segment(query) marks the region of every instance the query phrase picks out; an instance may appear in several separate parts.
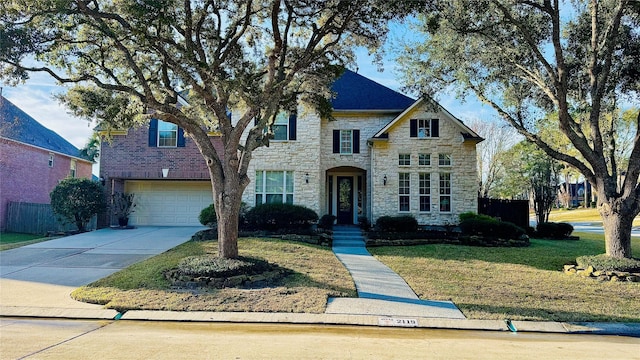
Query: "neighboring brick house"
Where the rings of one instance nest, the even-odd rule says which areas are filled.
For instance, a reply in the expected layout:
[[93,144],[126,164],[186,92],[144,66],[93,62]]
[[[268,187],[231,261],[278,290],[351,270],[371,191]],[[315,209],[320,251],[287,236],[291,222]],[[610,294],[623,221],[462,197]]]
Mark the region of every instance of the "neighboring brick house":
[[[332,86],[337,98],[332,100],[334,120],[322,119],[310,107],[299,106],[296,114],[279,114],[273,127],[275,137],[268,148],[259,148],[253,154],[249,172],[251,183],[243,193],[243,201],[250,206],[267,202],[287,202],[308,206],[320,215],[333,214],[339,223],[355,224],[362,215],[373,221],[383,215],[412,214],[423,224],[457,223],[459,213],[477,210],[476,144],[483,140],[464,124],[438,105],[412,99],[350,71],[346,71]],[[101,156],[101,174],[106,180],[109,191],[137,192],[140,204],[130,221],[138,225],[198,225],[197,214],[212,201],[211,186],[205,163],[191,139],[181,139],[180,130],[174,125],[153,120],[150,125],[114,134],[111,144],[103,144]],[[215,145],[220,146],[216,136],[211,137]],[[161,169],[169,169],[164,175]]]
[[80,156],[80,151],[59,135],[43,126],[4,97],[0,96],[0,229],[5,230],[8,202],[19,202],[49,204],[50,200],[49,194],[60,181],[68,177],[92,178],[92,162]]

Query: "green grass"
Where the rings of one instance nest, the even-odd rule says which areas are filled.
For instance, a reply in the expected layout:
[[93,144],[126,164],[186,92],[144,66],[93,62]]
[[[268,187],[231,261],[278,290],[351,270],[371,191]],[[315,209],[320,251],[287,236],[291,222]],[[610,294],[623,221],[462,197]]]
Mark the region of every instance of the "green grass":
[[0,251],[6,250],[23,246],[35,243],[52,239],[52,238],[43,237],[42,235],[27,234],[19,233],[0,233]]
[[[370,250],[377,258],[399,273],[422,299],[437,300],[452,300],[469,319],[506,319],[560,321],[603,321],[640,322],[640,283],[599,282],[593,279],[567,275],[561,272],[563,264],[574,262],[578,256],[604,253],[603,235],[579,233],[580,241],[532,240],[529,248],[490,248],[447,245],[429,245],[409,247],[392,247],[374,248]],[[634,239],[632,245],[634,254],[640,254],[640,239]]]
[[118,310],[139,309],[190,311],[225,311],[300,312],[323,313],[329,296],[356,296],[355,286],[348,272],[328,248],[293,242],[268,239],[244,238],[239,240],[239,249],[242,256],[260,258],[293,271],[293,275],[287,277],[275,287],[259,289],[215,289],[192,291],[181,289],[172,289],[170,283],[162,276],[163,272],[176,266],[181,259],[191,256],[204,255],[214,255],[217,251],[217,242],[188,242],[157,256],[127,268],[73,292],[72,296],[77,300],[101,304]]

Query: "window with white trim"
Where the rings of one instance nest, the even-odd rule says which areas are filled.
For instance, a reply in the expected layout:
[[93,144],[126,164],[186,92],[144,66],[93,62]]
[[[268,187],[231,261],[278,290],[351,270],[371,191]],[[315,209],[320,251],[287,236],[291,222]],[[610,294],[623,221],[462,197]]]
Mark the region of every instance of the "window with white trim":
[[440,193],[439,206],[440,212],[451,212],[451,173],[439,173],[439,195]]
[[340,130],[340,153],[343,154],[352,154],[353,152],[353,137],[352,130]]
[[289,140],[289,116],[288,112],[280,111],[276,116],[274,122],[271,127],[273,132],[274,136],[273,140],[284,141]]
[[268,203],[282,203],[293,204],[294,196],[294,184],[293,171],[257,171],[256,174],[255,201],[255,205],[258,205]]
[[175,124],[159,120],[158,119],[158,142],[157,140],[158,147],[177,147],[178,133],[178,126]]
[[435,138],[439,137],[439,119],[435,118],[436,119],[410,119],[410,137],[415,138],[424,139],[431,138]]
[[431,211],[431,180],[430,173],[419,173],[419,194],[420,212],[427,212]]
[[406,212],[410,211],[410,173],[399,173],[398,176],[399,181],[398,182],[399,206],[399,212]]
[[452,166],[452,156],[453,155],[444,153],[445,154],[440,153],[442,154],[438,154],[438,165],[441,166]]
[[417,164],[420,166],[431,166],[431,154],[427,153],[419,153],[418,156],[419,163]]
[[49,153],[48,162],[48,166],[50,167],[54,167],[54,159],[55,155],[53,153]]
[[76,160],[71,160],[70,165],[70,170],[69,177],[74,178],[75,178],[77,174],[76,175],[77,164]]
[[401,166],[410,166],[411,164],[411,155],[409,154],[399,154],[398,157],[398,165]]

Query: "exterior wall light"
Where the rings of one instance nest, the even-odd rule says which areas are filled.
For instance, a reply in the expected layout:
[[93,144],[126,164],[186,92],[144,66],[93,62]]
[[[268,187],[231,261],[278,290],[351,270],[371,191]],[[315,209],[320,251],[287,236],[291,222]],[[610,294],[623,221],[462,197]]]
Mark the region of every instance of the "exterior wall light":
[[309,173],[306,173],[305,176],[305,181],[308,185],[309,181]]
[[386,187],[387,182],[388,178],[387,180],[387,175],[385,174],[383,178],[383,185],[385,185]]

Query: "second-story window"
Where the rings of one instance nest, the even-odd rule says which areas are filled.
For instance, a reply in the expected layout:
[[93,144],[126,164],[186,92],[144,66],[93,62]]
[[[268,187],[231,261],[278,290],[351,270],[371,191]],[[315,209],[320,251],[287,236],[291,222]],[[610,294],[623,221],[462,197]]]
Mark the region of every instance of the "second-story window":
[[53,167],[54,165],[54,155],[53,153],[49,153],[48,161],[48,165],[49,167]]
[[410,166],[411,164],[411,155],[409,154],[399,154],[398,157],[398,165],[401,166]]
[[186,142],[183,129],[174,124],[156,119],[151,119],[149,126],[149,140],[148,145],[151,147],[185,147]]
[[346,129],[344,130],[333,130],[333,153],[349,155],[350,154],[356,154],[360,153],[360,130],[356,129]]
[[162,121],[158,121],[158,147],[176,147],[177,145],[178,130],[178,126],[172,123]]

